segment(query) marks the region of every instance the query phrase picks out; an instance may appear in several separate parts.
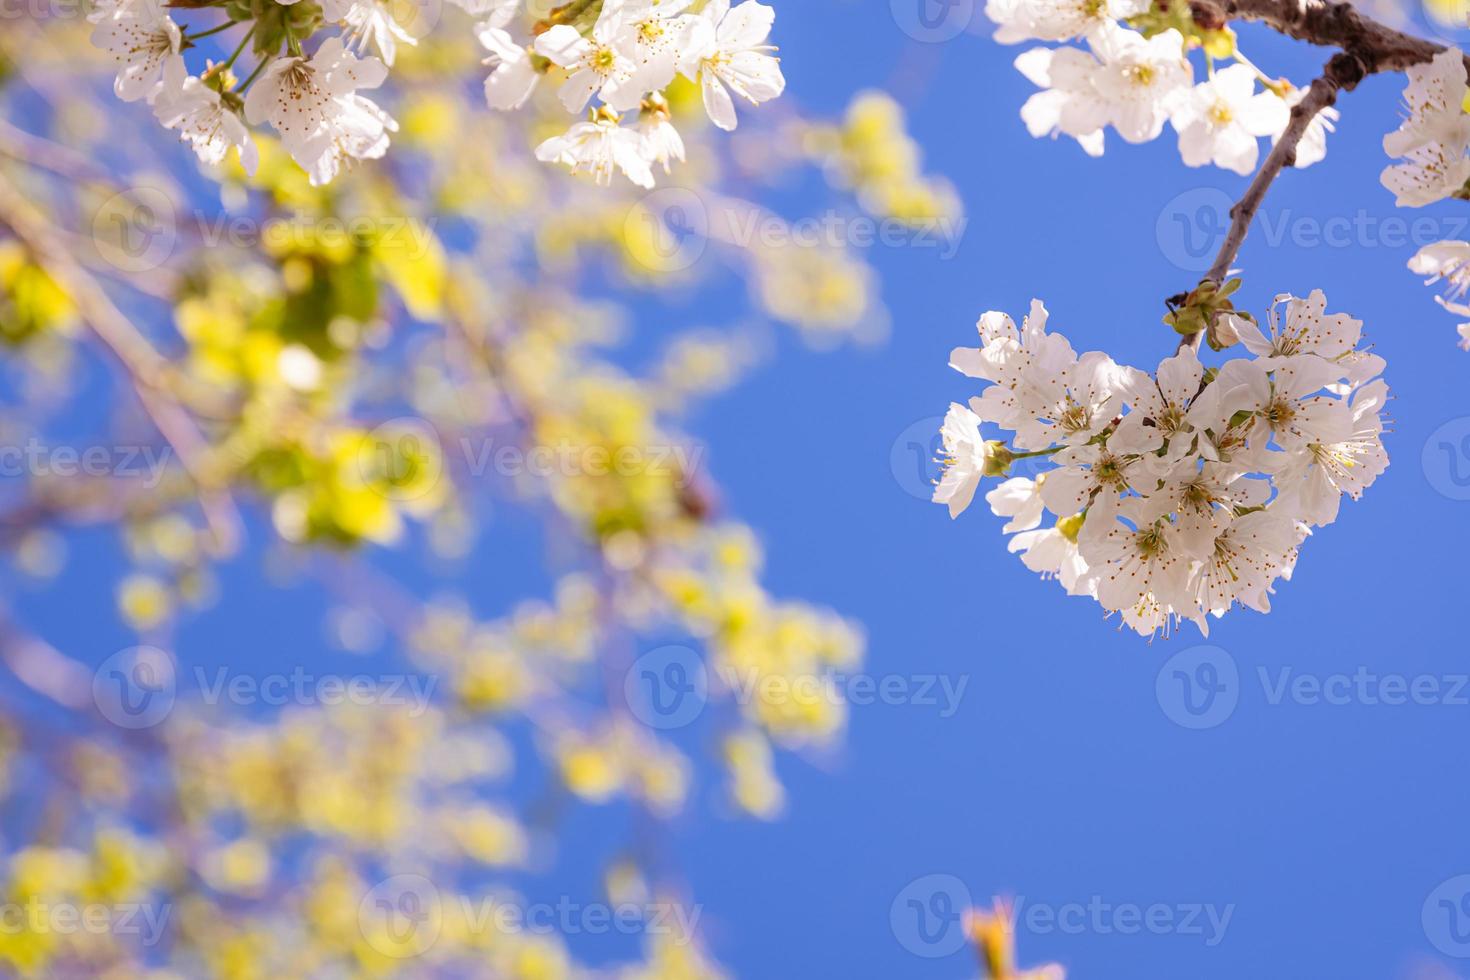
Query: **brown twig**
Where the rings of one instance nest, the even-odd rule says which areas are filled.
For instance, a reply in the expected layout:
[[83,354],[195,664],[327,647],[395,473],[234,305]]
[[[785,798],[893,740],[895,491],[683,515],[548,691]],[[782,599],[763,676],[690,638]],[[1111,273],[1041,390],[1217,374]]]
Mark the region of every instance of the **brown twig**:
[[[1191,13],[1196,23],[1205,28],[1220,28],[1229,20],[1261,22],[1288,36],[1322,46],[1336,47],[1357,57],[1366,73],[1399,70],[1428,61],[1444,50],[1445,46],[1398,31],[1365,15],[1350,3],[1318,0],[1191,0]],[[1470,72],[1470,56],[1465,64]]]
[[[1224,241],[1205,278],[1221,284],[1241,249],[1250,226],[1272,183],[1285,167],[1294,165],[1297,148],[1312,121],[1320,111],[1333,105],[1340,90],[1350,90],[1365,76],[1364,66],[1356,55],[1343,52],[1330,58],[1322,75],[1312,82],[1303,98],[1292,107],[1288,124],[1252,180],[1245,193],[1230,210],[1231,224]],[[1178,351],[1188,347],[1198,350],[1207,331],[1201,330],[1179,340]]]
[[227,492],[206,474],[203,459],[209,447],[192,418],[168,391],[167,380],[171,373],[171,365],[117,308],[98,281],[74,259],[67,247],[59,240],[45,219],[13,184],[0,172],[0,223],[10,228],[52,278],[63,287],[94,334],[110,349],[126,369],[146,413],[179,457],[180,464],[198,489],[202,508],[220,554],[232,554],[240,536],[241,520]]

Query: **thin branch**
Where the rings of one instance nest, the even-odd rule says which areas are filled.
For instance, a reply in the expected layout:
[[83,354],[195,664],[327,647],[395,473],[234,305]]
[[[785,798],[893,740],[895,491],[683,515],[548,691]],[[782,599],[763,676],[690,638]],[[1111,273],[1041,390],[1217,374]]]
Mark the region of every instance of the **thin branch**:
[[66,246],[56,238],[45,219],[0,172],[0,222],[9,227],[57,283],[63,287],[94,334],[117,356],[129,375],[144,408],[162,436],[175,450],[182,466],[199,491],[201,507],[213,533],[219,553],[233,553],[240,535],[240,517],[227,493],[205,474],[202,459],[209,447],[191,417],[168,392],[166,383],[171,366],[115,305],[100,284],[71,255]]
[[[1230,209],[1231,224],[1224,241],[1205,278],[1221,284],[1239,253],[1250,227],[1272,183],[1285,167],[1294,165],[1297,148],[1312,121],[1320,111],[1333,105],[1340,90],[1351,90],[1364,75],[1363,66],[1355,54],[1339,53],[1329,60],[1322,76],[1313,81],[1302,99],[1291,108],[1289,123],[1257,172],[1242,198]],[[1202,330],[1180,339],[1178,351],[1188,347],[1198,350],[1207,331]]]
[[[1265,23],[1280,32],[1296,39],[1323,46],[1336,47],[1357,57],[1366,73],[1400,70],[1430,60],[1447,46],[1401,32],[1368,17],[1349,3],[1318,0],[1191,0],[1191,13],[1197,24],[1205,28],[1221,28],[1231,19]],[[1470,57],[1466,57],[1466,67],[1470,72]]]

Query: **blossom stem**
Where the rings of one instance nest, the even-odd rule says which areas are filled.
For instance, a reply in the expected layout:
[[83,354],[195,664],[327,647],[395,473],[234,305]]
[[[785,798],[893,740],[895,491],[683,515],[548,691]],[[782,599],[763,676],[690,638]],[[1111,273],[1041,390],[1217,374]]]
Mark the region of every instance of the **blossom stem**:
[[[1294,164],[1297,146],[1319,111],[1332,105],[1340,89],[1352,89],[1364,75],[1363,62],[1355,55],[1342,52],[1330,59],[1322,75],[1313,82],[1304,96],[1291,110],[1289,123],[1251,182],[1244,195],[1230,210],[1231,225],[1213,264],[1204,278],[1221,284],[1239,252],[1251,224],[1271,184],[1286,166]],[[1188,347],[1198,351],[1208,328],[1181,338],[1177,350],[1181,351]]]
[[192,35],[186,35],[185,40],[194,41],[220,33],[229,29],[241,22],[237,20],[231,20],[221,25]]
[[269,63],[274,59],[274,55],[263,58],[252,72],[236,90],[236,94],[243,94],[262,72]]
[[1030,458],[1054,454],[1062,450],[1065,446],[1055,446],[1047,449],[1035,451],[1012,453],[1012,459],[1021,459]]
[[250,29],[241,40],[238,46],[223,65],[222,70],[227,70],[232,67],[255,33],[256,25],[252,24]]

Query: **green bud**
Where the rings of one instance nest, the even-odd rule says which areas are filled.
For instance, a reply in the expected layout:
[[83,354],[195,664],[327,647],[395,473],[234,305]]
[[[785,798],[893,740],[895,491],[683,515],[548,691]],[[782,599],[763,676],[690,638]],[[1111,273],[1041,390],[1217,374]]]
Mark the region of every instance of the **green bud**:
[[987,450],[982,476],[993,477],[1001,477],[1008,476],[1009,468],[1016,455],[1008,448],[1004,442],[996,440],[987,440]]
[[1071,516],[1057,519],[1055,526],[1058,532],[1069,541],[1075,544],[1086,519],[1086,510]]

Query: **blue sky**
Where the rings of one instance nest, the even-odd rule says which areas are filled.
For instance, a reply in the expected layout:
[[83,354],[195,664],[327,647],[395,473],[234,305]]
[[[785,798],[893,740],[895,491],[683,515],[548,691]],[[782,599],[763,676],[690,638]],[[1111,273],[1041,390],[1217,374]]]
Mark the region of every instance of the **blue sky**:
[[[1180,165],[1172,131],[1145,147],[1110,138],[1105,157],[1089,160],[1071,140],[1032,140],[1017,113],[1030,88],[976,11],[973,35],[918,45],[896,26],[903,4],[815,2],[782,8],[779,38],[793,96],[812,109],[836,112],[851,89],[878,84],[903,93],[930,167],[954,180],[969,214],[961,250],[947,263],[918,249],[874,253],[895,325],[886,347],[812,359],[785,353],[703,420],[732,508],[765,529],[774,588],[832,603],[867,622],[872,672],[969,678],[960,709],[948,719],[919,704],[855,709],[847,751],[831,772],[790,763],[791,814],[773,828],[703,828],[686,841],[696,893],[730,923],[726,959],[745,976],[963,977],[974,973],[968,952],[926,958],[952,945],[943,931],[928,945],[891,908],[912,898],[937,913],[958,883],[979,903],[998,893],[1018,896],[1022,962],[1062,961],[1076,977],[1454,977],[1467,919],[1457,911],[1464,881],[1433,891],[1470,868],[1464,825],[1467,691],[1453,694],[1468,666],[1456,609],[1469,504],[1454,477],[1465,472],[1467,354],[1456,349],[1453,322],[1403,264],[1423,241],[1466,236],[1464,203],[1401,211],[1379,183],[1382,134],[1396,126],[1402,76],[1370,79],[1339,102],[1343,116],[1323,164],[1279,179],[1241,255],[1243,306],[1260,314],[1276,293],[1324,289],[1333,308],[1362,318],[1395,393],[1390,469],[1364,498],[1306,544],[1294,580],[1279,587],[1273,614],[1233,613],[1204,641],[1192,630],[1149,644],[1103,620],[1094,603],[1068,598],[1005,553],[998,519],[978,508],[952,523],[941,508],[915,499],[889,466],[906,429],[975,391],[945,364],[950,347],[973,342],[973,321],[986,308],[1021,313],[1032,296],[1042,297],[1073,344],[1148,367],[1172,349],[1161,298],[1193,285],[1216,203],[1238,198],[1248,179]],[[1306,84],[1330,53],[1247,29],[1243,48],[1261,68]],[[1175,671],[1197,678],[1204,662],[1237,673],[1203,728],[1184,728]],[[1311,684],[1359,672],[1420,680],[1423,703],[1393,704],[1393,681],[1355,681],[1345,703],[1311,702]],[[1082,929],[1025,922],[1025,905],[1091,907]],[[1126,906],[1166,906],[1173,927],[1128,935]],[[1222,934],[1186,917],[1193,906],[1232,910]]]
[[[857,89],[886,86],[904,99],[929,169],[952,179],[968,212],[961,248],[947,261],[928,248],[874,249],[893,329],[886,345],[815,355],[784,334],[774,357],[693,420],[730,511],[763,531],[772,591],[828,604],[866,624],[871,674],[965,686],[958,704],[879,704],[854,708],[845,748],[821,759],[780,758],[790,811],[772,825],[727,819],[707,786],[690,816],[673,823],[669,850],[686,871],[715,955],[741,977],[964,978],[976,972],[945,911],[1009,894],[1021,908],[1021,962],[1061,961],[1073,977],[1314,978],[1455,977],[1470,943],[1470,840],[1464,831],[1470,685],[1459,608],[1470,486],[1470,355],[1455,348],[1454,322],[1404,265],[1419,243],[1466,234],[1464,202],[1405,212],[1379,184],[1382,134],[1396,126],[1401,77],[1372,78],[1344,98],[1326,162],[1279,179],[1241,255],[1243,306],[1259,314],[1277,292],[1326,291],[1330,307],[1362,318],[1395,393],[1388,473],[1309,542],[1269,616],[1235,612],[1203,640],[1191,628],[1150,644],[1028,572],[1005,550],[999,521],[979,506],[956,521],[920,498],[913,433],[933,431],[947,404],[976,392],[945,364],[951,347],[970,344],[982,310],[1021,311],[1040,296],[1072,344],[1148,368],[1174,347],[1161,301],[1198,280],[1198,258],[1247,178],[1180,165],[1171,129],[1149,146],[1128,146],[1110,134],[1106,156],[1089,160],[1071,140],[1032,140],[1017,113],[1031,89],[982,22],[944,43],[919,43],[903,31],[908,0],[784,0],[776,27],[792,98],[813,114],[839,114]],[[178,638],[189,663],[336,661],[320,650],[321,591],[264,585],[249,560],[224,570],[221,606]],[[529,895],[593,894],[618,815],[578,814],[554,872],[523,884]],[[75,616],[62,593],[21,601],[51,641],[104,654],[129,642],[121,629]],[[1244,47],[1260,67],[1305,84],[1330,54],[1247,30]],[[107,596],[120,559],[109,537],[83,537],[66,590]],[[489,597],[527,593],[523,571],[490,561],[480,582]],[[538,547],[512,524],[499,525],[515,550]],[[1219,679],[1214,701],[1180,679]],[[1393,677],[1420,695],[1395,705]],[[598,961],[607,949],[574,941],[573,948]],[[650,304],[650,330],[675,315]],[[793,189],[787,214],[806,213]]]

